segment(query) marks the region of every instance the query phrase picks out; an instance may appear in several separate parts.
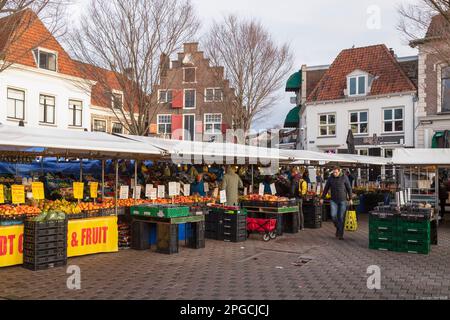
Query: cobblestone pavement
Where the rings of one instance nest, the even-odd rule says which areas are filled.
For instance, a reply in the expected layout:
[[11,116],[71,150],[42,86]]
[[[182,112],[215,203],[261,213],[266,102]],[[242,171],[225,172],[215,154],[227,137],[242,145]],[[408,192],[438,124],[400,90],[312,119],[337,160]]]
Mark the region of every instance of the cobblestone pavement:
[[[219,299],[224,300],[237,299],[241,300],[268,299],[272,300],[325,299],[450,299],[450,274],[448,270],[450,259],[450,224],[441,226],[439,233],[439,246],[433,246],[430,256],[374,251],[368,249],[368,226],[366,217],[361,217],[359,232],[347,233],[345,241],[335,240],[332,222],[326,222],[320,230],[307,230],[295,235],[286,235],[266,244],[256,235],[246,242],[236,244],[207,240],[206,249],[198,250],[183,248],[178,255],[167,256],[148,251],[143,252],[127,250],[112,254],[105,254],[69,259],[69,265],[78,265],[81,269],[81,290],[74,291],[66,288],[67,275],[65,267],[33,273],[20,267],[0,268],[0,299],[165,299],[200,300]],[[367,289],[367,267],[375,264],[381,268],[381,290],[375,291]]]

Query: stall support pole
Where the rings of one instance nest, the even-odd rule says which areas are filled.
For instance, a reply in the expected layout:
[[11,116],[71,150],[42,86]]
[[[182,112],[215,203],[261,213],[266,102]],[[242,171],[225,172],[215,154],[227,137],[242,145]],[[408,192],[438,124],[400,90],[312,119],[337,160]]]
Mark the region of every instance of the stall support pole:
[[80,159],[80,182],[84,181],[83,180],[83,168],[82,163],[83,159]]
[[43,160],[44,162],[44,157],[41,157],[41,170],[42,174],[40,175],[44,176],[44,164]]
[[115,214],[117,217],[118,213],[118,208],[117,204],[118,200],[118,170],[118,160],[116,160],[115,163]]
[[[436,224],[438,228],[439,226],[439,219],[441,215],[440,211],[439,200],[439,187],[440,189],[439,180],[439,167],[436,166],[435,173],[435,213],[439,213],[437,214],[436,215]],[[445,208],[445,205],[444,206]]]
[[253,192],[254,190],[253,191],[254,185],[254,166],[252,163],[251,170],[252,183],[251,187],[252,186],[251,188]]
[[137,179],[137,175],[138,167],[137,160],[135,160],[134,171],[135,171],[134,178],[134,193],[135,197],[134,202],[136,205],[136,200],[138,199],[140,195],[138,197],[137,190],[137,184],[138,186]]
[[101,190],[102,200],[104,200],[105,190],[105,160],[102,160],[102,188]]

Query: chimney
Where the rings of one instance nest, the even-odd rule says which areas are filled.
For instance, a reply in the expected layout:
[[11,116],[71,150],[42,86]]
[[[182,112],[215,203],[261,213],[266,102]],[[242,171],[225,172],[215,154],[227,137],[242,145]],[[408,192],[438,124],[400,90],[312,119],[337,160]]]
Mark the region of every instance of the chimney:
[[23,120],[20,120],[19,123],[19,127],[25,127],[25,124]]
[[389,51],[394,58],[396,58],[396,56],[395,52],[393,48],[389,48]]
[[162,53],[160,57],[160,61],[161,77],[165,77],[167,76],[167,72],[170,68],[170,58],[167,54],[163,53]]
[[198,52],[198,45],[200,45],[196,42],[192,42],[194,43],[185,43],[184,46],[184,52],[187,53],[194,53]]

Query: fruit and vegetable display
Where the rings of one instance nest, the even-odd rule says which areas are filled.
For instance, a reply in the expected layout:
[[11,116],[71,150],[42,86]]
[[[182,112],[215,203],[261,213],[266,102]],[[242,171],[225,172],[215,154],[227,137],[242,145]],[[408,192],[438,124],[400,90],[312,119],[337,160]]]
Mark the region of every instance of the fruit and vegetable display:
[[41,209],[38,208],[34,206],[23,205],[19,206],[7,205],[0,205],[0,217],[3,219],[12,219],[24,217],[32,217],[37,215],[41,213]]
[[62,221],[66,219],[66,215],[63,212],[55,210],[51,210],[51,211],[41,213],[41,214],[30,219],[32,221],[36,222],[55,221]]
[[265,202],[282,202],[289,201],[289,199],[285,197],[280,197],[272,195],[263,195],[263,196],[255,194],[251,194],[253,195],[248,195],[241,197],[241,201],[246,201]]

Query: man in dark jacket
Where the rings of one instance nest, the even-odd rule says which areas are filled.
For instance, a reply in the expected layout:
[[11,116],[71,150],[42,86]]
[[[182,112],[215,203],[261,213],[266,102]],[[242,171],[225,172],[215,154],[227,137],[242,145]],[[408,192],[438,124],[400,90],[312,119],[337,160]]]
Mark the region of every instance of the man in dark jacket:
[[334,167],[332,175],[328,179],[323,192],[322,197],[320,202],[322,204],[329,191],[331,191],[331,213],[333,221],[336,227],[336,237],[340,239],[340,240],[344,240],[344,229],[345,219],[347,208],[347,200],[352,206],[352,188],[349,181],[348,177],[344,175],[339,167]]

